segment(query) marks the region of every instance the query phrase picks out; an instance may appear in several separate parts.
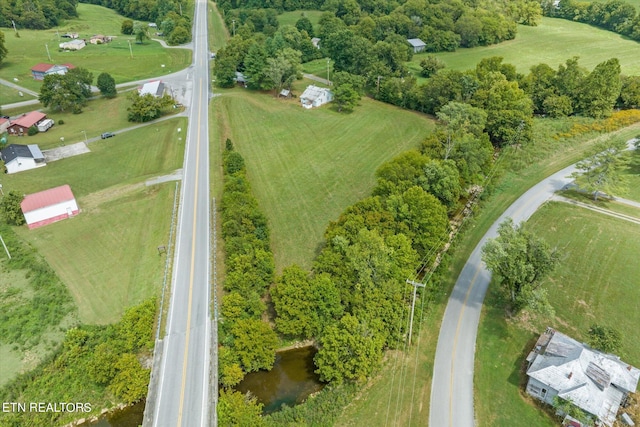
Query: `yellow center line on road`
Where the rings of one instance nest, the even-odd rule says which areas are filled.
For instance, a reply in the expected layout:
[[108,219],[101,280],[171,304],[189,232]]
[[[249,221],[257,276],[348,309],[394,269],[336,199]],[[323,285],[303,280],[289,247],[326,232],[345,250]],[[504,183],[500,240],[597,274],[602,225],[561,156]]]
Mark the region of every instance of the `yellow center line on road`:
[[459,334],[461,322],[470,294],[475,284],[478,275],[482,266],[478,265],[475,272],[468,290],[465,297],[460,313],[458,321],[454,338],[454,343],[452,353],[451,365],[450,380],[450,389],[449,412],[449,426],[453,427],[453,390],[455,357]]
[[186,376],[188,355],[190,334],[190,329],[193,291],[195,262],[196,222],[198,199],[198,184],[200,145],[200,134],[201,110],[200,108],[202,95],[202,79],[199,82],[199,96],[197,105],[198,109],[197,131],[196,142],[196,160],[195,179],[194,194],[193,217],[192,236],[191,259],[189,285],[189,292],[187,314],[187,320],[185,341],[184,356],[182,374],[182,382],[181,387],[177,426],[181,427],[186,383]]

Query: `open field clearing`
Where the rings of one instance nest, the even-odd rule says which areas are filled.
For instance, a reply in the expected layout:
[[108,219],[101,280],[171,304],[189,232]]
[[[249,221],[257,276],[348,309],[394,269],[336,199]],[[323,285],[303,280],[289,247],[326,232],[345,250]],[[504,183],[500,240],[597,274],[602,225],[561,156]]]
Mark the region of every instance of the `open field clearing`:
[[[498,44],[468,49],[461,48],[454,52],[445,52],[433,54],[445,62],[448,68],[463,70],[474,68],[483,57],[500,56],[504,58],[504,62],[515,65],[519,73],[528,73],[531,66],[544,62],[555,69],[562,63],[574,56],[580,56],[580,65],[590,70],[598,64],[612,57],[619,58],[623,74],[634,75],[640,74],[640,43],[625,38],[617,34],[585,24],[555,18],[543,18],[539,26],[533,27],[519,25],[516,39]],[[423,53],[414,56],[408,66],[417,75],[420,70],[419,62],[429,54]]]
[[22,97],[21,97],[18,90],[13,88],[8,87],[4,85],[0,85],[0,105],[34,99],[34,97],[24,92]]
[[74,192],[81,210],[80,216],[35,230],[24,227],[18,229],[19,236],[34,245],[70,289],[79,308],[80,320],[87,323],[107,323],[117,320],[126,308],[159,292],[165,257],[158,255],[157,246],[167,243],[175,183],[146,188],[143,183],[148,178],[169,173],[182,166],[184,141],[178,139],[177,127],[185,128],[186,119],[175,119],[137,129],[90,145],[92,152],[51,163],[45,167],[12,175],[5,175],[2,181],[5,191],[16,190],[26,194],[68,183]]
[[248,173],[255,194],[269,221],[272,245],[278,270],[292,262],[309,268],[329,221],[337,220],[340,213],[349,205],[368,195],[375,181],[374,172],[384,162],[407,149],[416,148],[433,127],[433,121],[428,117],[364,98],[352,114],[339,114],[329,106],[310,110],[303,109],[297,99],[286,100],[276,99],[271,95],[251,93],[242,89],[227,91],[214,101],[214,109],[225,112],[218,116],[222,142],[228,137],[246,160]]
[[476,407],[481,426],[505,426],[555,425],[549,422],[534,421],[540,412],[522,398],[519,391],[521,362],[525,358],[539,333],[549,325],[581,341],[586,340],[589,327],[595,323],[612,326],[619,330],[623,338],[622,348],[619,354],[625,361],[636,366],[640,365],[640,348],[636,345],[640,337],[640,331],[637,327],[640,317],[637,302],[640,297],[640,290],[637,286],[638,266],[636,260],[640,245],[640,226],[574,206],[556,202],[545,205],[529,221],[529,228],[561,251],[563,258],[559,267],[545,282],[550,301],[556,310],[556,319],[540,319],[529,316],[520,317],[516,320],[505,320],[503,309],[496,307],[495,290],[488,300],[480,327],[476,367]]
[[[125,36],[120,33],[121,23],[125,18],[110,9],[94,5],[79,3],[77,9],[80,18],[68,21],[60,27],[47,30],[19,30],[20,38],[15,37],[12,31],[5,31],[5,45],[9,51],[7,56],[0,67],[0,77],[10,81],[17,77],[18,84],[38,92],[41,82],[34,80],[31,75],[31,67],[41,62],[58,64],[67,63],[86,68],[93,73],[95,79],[102,71],[111,74],[118,83],[152,77],[178,71],[188,66],[191,61],[191,51],[184,49],[165,49],[157,42],[148,40],[142,45],[136,44],[132,36]],[[76,32],[88,41],[86,47],[78,51],[58,52],[58,44],[69,39],[59,37],[67,32]],[[96,45],[89,43],[89,38],[97,33],[116,37],[111,43]],[[47,57],[46,44],[52,60]],[[131,40],[132,58],[128,47]]]
[[295,26],[296,22],[304,15],[310,20],[313,25],[315,30],[319,20],[321,16],[324,12],[315,10],[297,10],[295,11],[291,11],[285,12],[277,16],[278,21],[280,26],[289,25]]

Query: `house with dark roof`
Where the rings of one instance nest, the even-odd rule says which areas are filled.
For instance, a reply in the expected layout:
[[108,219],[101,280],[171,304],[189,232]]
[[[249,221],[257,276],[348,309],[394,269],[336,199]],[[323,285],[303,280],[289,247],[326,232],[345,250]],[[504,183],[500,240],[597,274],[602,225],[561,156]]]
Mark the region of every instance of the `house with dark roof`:
[[44,80],[45,75],[57,74],[64,75],[71,69],[76,67],[71,64],[67,63],[67,64],[58,65],[45,63],[40,63],[31,68],[32,75],[35,80]]
[[569,401],[588,414],[592,415],[598,424],[612,427],[619,409],[628,394],[635,392],[640,378],[640,370],[622,361],[615,355],[602,353],[549,327],[539,338],[533,350],[527,357],[528,367],[527,371],[528,381],[526,389],[528,394],[546,403],[553,405],[556,398]]
[[417,38],[412,38],[414,39],[407,39],[407,42],[412,46],[414,53],[417,53],[422,52],[426,49],[426,45],[421,39]]
[[10,125],[8,126],[7,131],[9,135],[16,136],[21,136],[28,135],[28,129],[33,126],[36,126],[40,123],[46,119],[46,114],[39,111],[31,111],[33,112],[26,113],[11,121]]
[[69,185],[64,185],[25,196],[21,203],[21,207],[27,224],[30,229],[36,228],[74,216],[80,212],[77,203]]
[[15,173],[44,166],[46,166],[45,157],[37,145],[27,145],[11,144],[1,150],[0,151],[0,158],[4,163],[6,169],[6,173]]

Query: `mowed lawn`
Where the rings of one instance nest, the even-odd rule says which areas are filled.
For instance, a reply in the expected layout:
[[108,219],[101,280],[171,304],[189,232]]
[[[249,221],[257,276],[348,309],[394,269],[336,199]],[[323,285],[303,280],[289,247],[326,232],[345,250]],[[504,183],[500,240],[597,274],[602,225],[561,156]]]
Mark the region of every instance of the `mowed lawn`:
[[555,319],[541,319],[528,316],[518,320],[505,320],[503,309],[496,307],[495,291],[490,290],[485,306],[479,330],[476,361],[476,409],[479,426],[548,426],[556,425],[523,394],[519,386],[524,380],[522,362],[541,331],[550,326],[579,340],[586,341],[588,328],[595,323],[613,326],[621,332],[623,339],[620,355],[624,361],[636,366],[640,366],[640,348],[636,345],[640,337],[640,289],[637,285],[638,270],[637,255],[640,250],[640,226],[581,208],[555,202],[546,204],[529,221],[528,228],[561,250],[563,257],[560,265],[545,283],[550,300],[556,311]]
[[364,98],[353,114],[340,114],[328,105],[318,109],[304,110],[297,99],[279,100],[268,94],[261,94],[237,89],[228,91],[214,101],[213,108],[219,112],[218,118],[222,139],[229,137],[239,152],[244,156],[253,190],[268,218],[271,231],[271,242],[278,270],[293,263],[309,267],[322,241],[324,231],[331,220],[335,220],[346,207],[369,195],[375,181],[374,172],[381,164],[402,152],[416,147],[433,128],[434,122],[429,117]]
[[[5,29],[5,45],[8,50],[8,55],[0,66],[0,77],[10,81],[17,77],[18,84],[38,92],[41,82],[33,80],[30,69],[38,63],[71,63],[76,66],[86,68],[93,73],[95,79],[102,71],[112,75],[117,83],[147,78],[166,74],[180,70],[188,66],[191,61],[191,51],[186,49],[165,49],[156,41],[147,40],[144,44],[136,44],[132,36],[125,36],[120,33],[121,23],[126,19],[110,9],[94,5],[79,3],[77,7],[79,18],[67,21],[59,27],[46,30],[19,30],[20,38],[15,37],[12,31]],[[87,39],[87,46],[79,51],[60,52],[58,48],[59,43],[69,40],[58,36],[68,32],[77,32],[79,37]],[[103,34],[117,37],[111,43],[100,45],[89,44],[89,38],[96,34]],[[47,56],[46,44],[48,47],[51,60]],[[132,57],[128,47],[131,40]]]
[[321,16],[325,12],[316,10],[298,10],[294,11],[284,12],[276,17],[280,26],[289,25],[295,26],[297,21],[304,16],[308,18],[314,27],[315,31]]
[[[619,59],[623,73],[629,75],[640,75],[640,44],[617,34],[585,24],[561,19],[543,18],[537,27],[519,25],[516,39],[499,44],[469,49],[460,48],[455,52],[445,52],[433,54],[445,62],[448,68],[459,70],[472,69],[483,57],[500,56],[504,58],[504,62],[515,65],[519,73],[528,73],[531,66],[544,62],[555,69],[572,56],[580,56],[580,65],[590,70],[599,63],[614,57]],[[419,62],[429,54],[415,54],[409,66],[417,75],[420,70]]]
[[53,162],[42,168],[2,177],[4,190],[15,190],[26,194],[69,183],[77,199],[81,212],[77,217],[34,230],[23,227],[18,229],[19,235],[37,248],[69,288],[79,308],[80,320],[87,323],[108,323],[117,320],[127,308],[159,292],[161,286],[165,257],[158,255],[157,246],[167,245],[174,193],[175,182],[145,188],[144,181],[149,178],[169,173],[183,166],[184,141],[178,139],[177,127],[185,128],[186,120],[181,117],[120,134],[113,138],[91,144],[91,153]]

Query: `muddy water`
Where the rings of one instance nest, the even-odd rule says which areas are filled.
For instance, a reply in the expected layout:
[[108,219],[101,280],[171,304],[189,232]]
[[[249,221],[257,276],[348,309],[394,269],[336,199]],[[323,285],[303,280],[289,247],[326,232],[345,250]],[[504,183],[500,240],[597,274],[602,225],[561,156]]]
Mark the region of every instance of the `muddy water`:
[[315,368],[313,361],[316,351],[315,347],[305,347],[277,353],[274,368],[270,371],[261,371],[248,374],[235,388],[242,393],[251,392],[264,406],[264,414],[279,410],[283,404],[290,406],[301,403],[311,394],[321,390],[324,386],[314,372]]
[[145,405],[145,401],[143,401],[110,414],[91,424],[83,424],[83,426],[100,427],[137,427],[142,425]]

